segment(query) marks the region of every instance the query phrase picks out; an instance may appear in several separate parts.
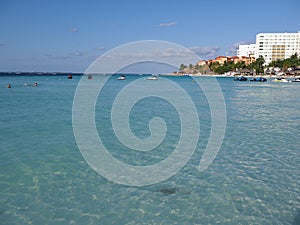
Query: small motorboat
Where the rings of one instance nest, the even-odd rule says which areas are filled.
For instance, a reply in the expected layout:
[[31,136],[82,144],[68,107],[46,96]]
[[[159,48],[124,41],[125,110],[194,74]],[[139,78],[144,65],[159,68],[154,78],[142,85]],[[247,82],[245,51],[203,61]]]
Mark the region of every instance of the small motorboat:
[[124,75],[119,76],[117,79],[120,80],[126,80],[126,76]]
[[295,79],[290,82],[300,82],[300,78],[295,78]]
[[244,76],[240,77],[234,78],[234,81],[245,81],[249,80],[245,77]]
[[153,75],[149,77],[148,76],[148,80],[158,80],[158,77],[155,75]]
[[69,74],[67,78],[69,79],[73,79],[73,77],[70,73],[70,76]]
[[272,81],[275,82],[290,82],[285,78],[278,77],[280,78],[276,78]]
[[250,82],[266,82],[267,80],[268,79],[261,77],[257,77],[259,78],[254,78],[250,79]]

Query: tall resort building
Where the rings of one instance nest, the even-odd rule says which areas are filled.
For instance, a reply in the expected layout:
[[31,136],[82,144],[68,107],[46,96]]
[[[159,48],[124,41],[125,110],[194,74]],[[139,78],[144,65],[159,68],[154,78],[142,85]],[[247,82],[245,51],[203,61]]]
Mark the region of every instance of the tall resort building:
[[244,56],[248,57],[253,55],[254,57],[256,49],[256,44],[245,44],[243,45],[239,45],[239,47],[237,51],[237,56],[240,57]]
[[268,64],[273,61],[276,60],[280,60],[288,58],[292,55],[296,53],[300,56],[300,31],[297,32],[299,33],[260,33],[256,35],[256,43],[255,56],[256,60],[259,56],[263,56],[265,60],[266,64]]

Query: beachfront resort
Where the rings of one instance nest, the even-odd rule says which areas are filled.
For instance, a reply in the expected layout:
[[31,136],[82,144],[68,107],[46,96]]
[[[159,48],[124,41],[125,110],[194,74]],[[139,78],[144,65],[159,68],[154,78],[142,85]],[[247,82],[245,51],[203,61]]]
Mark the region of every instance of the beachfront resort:
[[254,43],[239,45],[236,56],[218,56],[214,59],[202,60],[198,61],[195,65],[190,64],[189,66],[182,64],[178,73],[179,74],[214,74],[237,75],[254,75],[258,74],[273,75],[288,75],[295,76],[300,75],[300,30],[296,33],[258,33],[256,36],[256,42]]

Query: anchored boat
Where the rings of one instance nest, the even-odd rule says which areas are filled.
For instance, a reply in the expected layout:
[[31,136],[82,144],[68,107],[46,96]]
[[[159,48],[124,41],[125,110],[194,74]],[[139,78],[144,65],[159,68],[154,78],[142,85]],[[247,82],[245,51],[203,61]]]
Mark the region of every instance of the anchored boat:
[[278,77],[280,78],[276,78],[272,81],[275,82],[289,82],[286,78]]
[[126,80],[126,76],[124,75],[119,76],[117,79],[120,80]]
[[149,77],[148,76],[148,80],[157,80],[159,78],[155,75],[153,75]]

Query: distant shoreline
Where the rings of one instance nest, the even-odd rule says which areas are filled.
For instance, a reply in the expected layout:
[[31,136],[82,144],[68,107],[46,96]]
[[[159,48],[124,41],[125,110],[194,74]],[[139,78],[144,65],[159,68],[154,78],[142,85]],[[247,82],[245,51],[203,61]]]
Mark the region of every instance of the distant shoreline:
[[[167,73],[157,74],[160,76],[165,76],[184,77],[188,77],[186,76],[195,77],[241,77],[241,76],[249,78],[254,77],[274,78],[278,77],[282,77],[291,78],[300,77],[299,75],[270,75],[266,74],[254,75],[243,75],[239,74],[233,75],[211,74],[183,74]],[[0,77],[3,76],[66,76],[70,75],[75,76],[83,76],[84,74],[85,73],[61,72],[0,72]],[[139,75],[143,76],[147,76],[147,75],[151,76],[153,74],[147,73],[143,74],[137,73],[117,73],[113,75],[118,75],[139,76]],[[90,75],[96,75],[94,76],[101,75],[111,75],[113,74],[100,74],[102,73],[96,74],[97,73],[93,74]]]
[[80,76],[84,74],[82,73],[65,72],[0,72],[0,76],[64,76],[64,75],[66,76],[70,74],[72,74],[74,76]]

